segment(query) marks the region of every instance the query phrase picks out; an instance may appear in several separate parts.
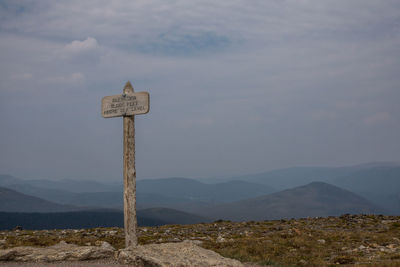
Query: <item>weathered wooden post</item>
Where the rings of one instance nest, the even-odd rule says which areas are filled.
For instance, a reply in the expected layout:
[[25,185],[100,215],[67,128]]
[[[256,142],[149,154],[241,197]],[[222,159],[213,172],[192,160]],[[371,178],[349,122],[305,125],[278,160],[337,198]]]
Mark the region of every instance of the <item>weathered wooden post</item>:
[[135,93],[129,80],[124,87],[122,95],[105,96],[102,100],[102,115],[104,118],[117,117],[123,116],[123,165],[124,187],[124,218],[125,240],[126,247],[135,246],[138,244],[136,232],[137,227],[136,206],[136,180],[135,157],[135,119],[134,115],[144,114],[149,112],[149,96],[148,92],[139,92]]

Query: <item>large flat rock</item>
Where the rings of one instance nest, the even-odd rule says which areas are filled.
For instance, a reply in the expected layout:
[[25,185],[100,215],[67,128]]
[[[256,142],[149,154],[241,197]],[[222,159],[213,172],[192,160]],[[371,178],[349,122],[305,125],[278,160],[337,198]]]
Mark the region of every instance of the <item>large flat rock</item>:
[[41,248],[31,247],[17,247],[9,249],[0,250],[0,261],[36,262],[45,262],[68,261],[80,261],[100,259],[110,258],[114,255],[115,249],[104,241],[102,246],[79,246],[72,244],[68,244],[64,242],[60,242],[59,244],[53,246]]
[[175,243],[152,244],[134,247],[118,251],[116,254],[116,258],[120,263],[127,264],[131,264],[138,267],[190,267],[194,266],[201,267],[215,266],[216,267],[240,267],[244,266],[242,263],[236,260],[225,258],[213,251],[202,248],[198,246],[192,241],[183,241],[185,242]]

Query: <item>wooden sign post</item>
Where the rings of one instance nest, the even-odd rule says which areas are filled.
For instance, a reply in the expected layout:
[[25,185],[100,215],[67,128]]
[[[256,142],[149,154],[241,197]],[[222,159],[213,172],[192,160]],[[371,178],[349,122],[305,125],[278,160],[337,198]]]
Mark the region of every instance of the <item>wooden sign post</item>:
[[129,80],[124,87],[122,95],[105,96],[102,100],[102,115],[104,118],[117,117],[123,116],[123,165],[124,187],[124,218],[125,240],[126,247],[135,246],[138,244],[136,231],[137,227],[136,208],[136,180],[135,157],[135,136],[134,115],[145,114],[149,112],[149,94],[146,92],[139,92],[135,93]]

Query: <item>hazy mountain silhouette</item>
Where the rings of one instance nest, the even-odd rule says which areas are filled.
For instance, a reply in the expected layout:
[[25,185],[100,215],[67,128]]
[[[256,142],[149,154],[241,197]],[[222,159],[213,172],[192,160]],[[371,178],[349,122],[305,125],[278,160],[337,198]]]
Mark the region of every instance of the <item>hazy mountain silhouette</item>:
[[359,194],[372,201],[391,210],[396,214],[400,214],[400,166],[385,166],[376,166],[369,168],[358,169],[347,175],[332,180],[332,184],[334,184],[352,191]]
[[59,204],[48,201],[40,198],[27,195],[18,192],[4,187],[0,187],[0,211],[9,212],[51,212],[70,211],[82,209],[80,208],[72,206]]
[[314,181],[325,182],[349,190],[366,198],[370,201],[385,208],[393,214],[400,214],[400,164],[395,162],[374,162],[357,165],[333,168],[323,167],[299,167],[275,170],[258,174],[224,178],[223,180],[243,180],[268,185],[274,188],[281,190],[287,189],[307,184]]
[[[23,194],[11,189],[0,187],[0,229],[11,229],[18,225],[28,229],[70,228],[84,228],[104,226],[123,226],[123,216],[122,211],[92,207],[85,207],[88,203],[83,201],[80,206],[64,205],[55,203],[36,197]],[[208,218],[185,212],[172,209],[158,208],[137,210],[138,221],[140,225],[146,225],[151,226],[169,224],[188,224],[211,221]],[[103,202],[99,201],[98,205],[107,201],[105,199]],[[119,197],[122,198],[122,193],[118,193]],[[100,193],[99,197],[105,196]],[[82,201],[82,199],[78,199],[77,201]]]
[[349,170],[346,168],[339,168],[317,167],[294,167],[292,168],[280,169],[262,173],[249,175],[238,176],[238,177],[226,178],[224,179],[228,179],[243,180],[261,184],[265,184],[277,189],[278,191],[291,188],[298,186],[304,185],[316,181],[327,182],[334,178],[339,178],[349,174]]
[[[192,179],[184,178],[167,178],[161,179],[138,180],[137,184],[138,202],[142,207],[156,207],[163,203],[165,207],[175,208],[180,207],[184,202],[188,205],[195,204],[203,205],[204,202],[211,203],[229,202],[248,198],[267,194],[275,191],[271,187],[264,185],[256,184],[243,181],[232,181],[214,184],[205,184]],[[0,185],[17,191],[26,194],[62,204],[85,206],[98,206],[110,208],[122,208],[122,187],[114,186],[109,186],[99,183],[93,183],[90,181],[81,182],[74,184],[74,180],[67,180],[68,187],[65,181],[29,180],[24,180],[7,175],[0,175]],[[89,187],[91,187],[91,191],[85,192],[80,192]]]
[[54,190],[60,192],[64,191],[69,192],[77,193],[88,192],[99,192],[118,191],[122,191],[122,184],[107,184],[96,181],[86,180],[78,180],[70,179],[54,180],[38,179],[32,180],[26,179],[22,179],[9,175],[0,175],[0,185],[9,188],[14,188],[19,186],[20,190],[24,190],[27,186],[28,190],[43,189]]
[[148,193],[157,194],[169,197],[173,197],[182,198],[195,201],[200,201],[216,203],[225,202],[229,202],[256,196],[268,194],[275,191],[271,186],[257,184],[245,181],[231,181],[214,184],[206,184],[193,179],[183,178],[166,178],[164,179],[153,179],[141,180],[137,182],[137,191],[141,193]]
[[[317,181],[333,183],[337,180],[346,179],[361,172],[377,175],[382,171],[391,172],[395,172],[398,178],[398,169],[400,168],[400,164],[393,162],[375,162],[371,163],[368,163],[350,166],[338,167],[297,167],[274,170],[257,174],[253,174],[229,177],[221,179],[213,179],[214,182],[238,180],[243,180],[245,181],[268,185],[278,190],[287,189]],[[211,180],[207,178],[206,182],[211,182]]]
[[323,182],[314,182],[307,185],[294,188],[264,196],[246,200],[225,204],[215,206],[215,207],[197,211],[198,214],[208,215],[209,217],[239,221],[250,220],[259,220],[288,218],[334,216],[348,213],[353,214],[368,213],[384,213],[385,211],[363,198],[351,192]]
[[[333,168],[317,167],[300,167],[276,170],[254,175],[247,175],[228,178],[224,180],[213,180],[215,183],[205,183],[212,181],[207,179],[199,180],[184,178],[148,179],[137,181],[137,205],[140,209],[161,207],[196,213],[197,211],[208,210],[217,204],[236,202],[261,196],[265,196],[283,190],[308,184],[314,181],[325,182],[351,191],[384,208],[386,213],[400,214],[400,163],[370,163],[351,166]],[[6,175],[0,175],[0,185],[30,196],[35,196],[54,203],[67,205],[67,207],[76,206],[110,208],[123,209],[123,195],[121,185],[109,185],[97,182],[68,180],[57,181],[39,180],[25,180]],[[91,192],[81,192],[87,189]]]

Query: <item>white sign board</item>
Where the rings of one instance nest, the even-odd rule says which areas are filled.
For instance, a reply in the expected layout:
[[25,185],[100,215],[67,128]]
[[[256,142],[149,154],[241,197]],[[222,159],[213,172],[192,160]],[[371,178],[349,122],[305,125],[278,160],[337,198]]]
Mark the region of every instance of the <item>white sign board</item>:
[[149,92],[137,92],[133,93],[126,94],[109,96],[103,97],[102,102],[102,116],[105,118],[124,116],[129,116],[141,114],[145,114],[149,112]]

